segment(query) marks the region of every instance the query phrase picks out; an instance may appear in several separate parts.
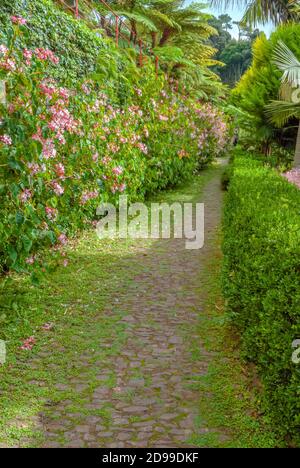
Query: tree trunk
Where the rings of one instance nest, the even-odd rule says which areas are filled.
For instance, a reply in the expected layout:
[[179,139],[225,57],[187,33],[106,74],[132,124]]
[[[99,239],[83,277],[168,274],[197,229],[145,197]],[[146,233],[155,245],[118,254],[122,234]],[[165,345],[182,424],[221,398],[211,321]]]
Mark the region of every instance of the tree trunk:
[[107,24],[105,16],[102,16],[101,14],[100,20],[101,28],[105,30],[106,30]]
[[296,147],[294,162],[294,167],[300,168],[300,120],[299,123],[297,138]]
[[157,43],[157,33],[155,32],[151,32],[152,40],[152,49],[154,49],[156,47]]
[[132,20],[129,22],[131,23],[131,27],[130,40],[133,41],[134,44],[136,44],[137,38],[137,33],[136,22]]
[[160,47],[164,46],[165,44],[168,40],[171,34],[172,30],[167,28],[166,27],[163,31],[162,37],[161,38],[159,44]]

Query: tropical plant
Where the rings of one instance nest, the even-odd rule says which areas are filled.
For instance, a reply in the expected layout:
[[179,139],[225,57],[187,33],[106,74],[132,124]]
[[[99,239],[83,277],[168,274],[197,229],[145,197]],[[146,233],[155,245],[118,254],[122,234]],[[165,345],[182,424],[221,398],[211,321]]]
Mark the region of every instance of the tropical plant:
[[266,24],[269,20],[276,25],[289,22],[290,21],[299,21],[300,15],[300,5],[299,0],[226,0],[211,0],[211,4],[215,7],[228,7],[234,5],[239,5],[245,7],[246,11],[242,22],[254,25],[261,23]]
[[148,54],[153,53],[160,59],[159,63],[170,78],[180,80],[183,76],[190,92],[193,88],[196,95],[203,97],[220,93],[219,78],[209,71],[208,67],[221,63],[213,59],[216,49],[207,41],[210,36],[218,32],[209,22],[210,15],[203,12],[204,4],[193,3],[186,8],[183,0],[108,0],[107,7],[99,1],[89,2],[94,12],[98,11],[101,25],[106,31],[109,36],[112,32],[112,27],[115,23],[116,19],[110,8],[119,17],[119,31],[132,41],[133,47],[137,42],[137,38],[142,39],[144,48]]
[[282,85],[280,91],[280,95],[281,99],[273,101],[265,107],[271,122],[275,123],[278,127],[283,127],[291,118],[295,118],[299,120],[298,132],[297,136],[295,157],[293,166],[300,167],[300,62],[288,47],[281,40],[276,47],[274,58],[274,63],[283,73],[281,80],[282,80]]
[[296,57],[300,55],[299,39],[300,31],[300,25],[291,23],[280,27],[271,35],[269,39],[263,34],[257,38],[253,45],[253,58],[252,65],[243,76],[234,90],[232,95],[233,103],[239,108],[253,116],[253,127],[250,135],[256,134],[255,140],[261,145],[260,151],[269,156],[274,142],[288,148],[294,148],[294,144],[297,136],[297,129],[292,121],[284,124],[281,128],[273,122],[266,113],[266,106],[272,101],[278,100],[278,94],[281,87],[281,73],[278,67],[274,62],[274,57],[275,51],[279,42],[283,41]]

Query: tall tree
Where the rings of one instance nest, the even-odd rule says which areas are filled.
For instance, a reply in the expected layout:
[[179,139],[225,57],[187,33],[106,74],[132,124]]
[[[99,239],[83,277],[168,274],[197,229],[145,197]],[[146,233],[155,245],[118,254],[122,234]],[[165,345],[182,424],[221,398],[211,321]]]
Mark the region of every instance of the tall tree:
[[227,33],[230,28],[231,31],[232,27],[232,18],[227,14],[223,14],[218,17],[219,21],[221,22],[222,28],[224,28]]

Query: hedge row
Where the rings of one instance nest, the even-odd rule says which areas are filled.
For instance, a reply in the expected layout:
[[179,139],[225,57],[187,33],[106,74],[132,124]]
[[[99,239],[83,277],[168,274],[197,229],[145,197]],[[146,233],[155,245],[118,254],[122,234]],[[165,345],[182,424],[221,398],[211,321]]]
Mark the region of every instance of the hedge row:
[[30,49],[38,47],[48,48],[60,57],[60,63],[58,67],[52,68],[52,73],[61,80],[66,79],[76,81],[76,79],[81,78],[94,71],[98,56],[100,51],[107,48],[107,42],[101,35],[90,30],[83,22],[72,18],[70,14],[65,13],[54,5],[52,1],[48,0],[1,0],[0,17],[0,44],[6,37],[10,30],[10,17],[13,15],[19,15],[27,18],[27,27],[30,34],[24,34],[18,41],[20,46],[26,47]]
[[300,199],[300,191],[288,182],[275,171],[248,157],[237,156],[227,196],[224,217],[224,259],[223,282],[224,291],[232,321],[240,329],[244,355],[257,365],[263,383],[267,406],[275,424],[284,436],[288,436],[299,446],[300,440],[300,364],[293,363],[292,356],[296,340],[300,338],[300,219],[299,215]]
[[[0,198],[0,273],[12,269],[32,272],[34,278],[37,271],[48,268],[43,253],[46,248],[51,249],[56,260],[63,261],[60,257],[67,238],[94,221],[97,207],[102,201],[117,201],[120,193],[125,193],[133,200],[142,200],[147,193],[165,188],[187,178],[225,149],[227,138],[227,126],[222,113],[210,105],[199,103],[172,91],[162,77],[157,78],[146,66],[141,70],[129,59],[125,61],[127,77],[118,71],[118,52],[110,45],[110,60],[105,65],[120,87],[112,86],[113,81],[100,79],[97,70],[93,78],[78,80],[77,86],[63,86],[59,80],[49,79],[49,67],[59,66],[61,58],[48,49],[24,49],[20,45],[23,35],[28,33],[28,24],[11,24],[5,42],[0,45],[0,79],[6,83],[6,102],[0,105]],[[120,89],[128,93],[122,104]],[[16,23],[25,21],[12,19]]]

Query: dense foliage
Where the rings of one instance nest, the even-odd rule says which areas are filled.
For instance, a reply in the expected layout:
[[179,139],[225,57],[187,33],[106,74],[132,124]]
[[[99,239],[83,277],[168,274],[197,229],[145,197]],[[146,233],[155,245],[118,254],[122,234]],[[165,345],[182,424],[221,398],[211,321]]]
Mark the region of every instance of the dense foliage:
[[263,166],[261,162],[248,157],[237,157],[234,163],[234,169],[226,202],[224,222],[224,267],[223,276],[224,292],[232,321],[241,332],[243,353],[248,359],[256,363],[261,377],[269,411],[275,424],[284,436],[289,435],[298,445],[300,430],[300,402],[299,398],[300,368],[292,360],[292,343],[300,336],[300,280],[299,269],[300,247],[300,228],[299,213],[300,193],[298,188],[290,184],[273,170]]
[[[210,41],[217,51],[215,57],[221,64],[215,67],[215,71],[221,78],[224,83],[232,87],[238,82],[241,77],[247,70],[251,64],[252,58],[252,46],[253,42],[261,32],[257,29],[253,30],[234,21],[228,14],[218,16],[218,18],[214,17],[208,21],[218,32],[218,35],[211,36]],[[237,39],[230,34],[235,24],[238,28],[239,34]]]
[[259,150],[266,154],[270,154],[273,141],[285,147],[294,149],[298,126],[298,121],[294,119],[289,120],[283,128],[279,128],[270,121],[266,112],[267,105],[273,100],[277,100],[278,98],[281,85],[281,77],[282,73],[278,68],[274,62],[274,55],[277,45],[281,41],[298,57],[300,57],[300,24],[290,24],[279,28],[272,34],[269,40],[263,34],[258,38],[254,44],[253,54],[254,56],[252,65],[248,71],[243,76],[233,94],[234,103],[245,113],[241,115],[240,123],[246,131],[249,137],[250,145],[253,146],[253,133],[256,137],[255,139],[259,146]]
[[99,68],[91,78],[82,80],[77,87],[65,87],[50,77],[49,67],[58,66],[60,59],[51,50],[43,48],[28,49],[20,47],[20,30],[26,30],[27,26],[21,18],[15,17],[8,31],[6,43],[0,46],[0,78],[6,82],[7,103],[1,105],[0,147],[1,185],[0,263],[2,272],[12,268],[19,271],[36,270],[39,266],[48,267],[39,251],[42,247],[52,247],[54,256],[59,256],[68,236],[94,220],[96,208],[100,201],[115,200],[120,192],[125,192],[133,199],[141,199],[149,192],[164,188],[186,178],[224,150],[226,143],[226,125],[222,113],[208,104],[200,104],[183,95],[175,94],[163,78],[158,79],[147,69],[140,70],[128,59],[127,65],[130,75],[118,73],[119,54],[111,44],[110,48],[109,77],[103,72],[103,55],[99,59]]
[[82,78],[95,69],[95,59],[101,50],[107,48],[106,43],[101,36],[100,33],[96,34],[87,27],[84,23],[73,19],[71,15],[67,14],[53,6],[53,2],[49,0],[1,0],[0,19],[0,43],[5,42],[7,36],[11,30],[11,24],[10,17],[13,15],[20,15],[26,18],[30,34],[24,34],[18,38],[18,45],[31,49],[39,47],[50,49],[61,59],[57,66],[52,68],[51,73],[61,80],[68,79],[66,80],[76,82],[76,78]]

